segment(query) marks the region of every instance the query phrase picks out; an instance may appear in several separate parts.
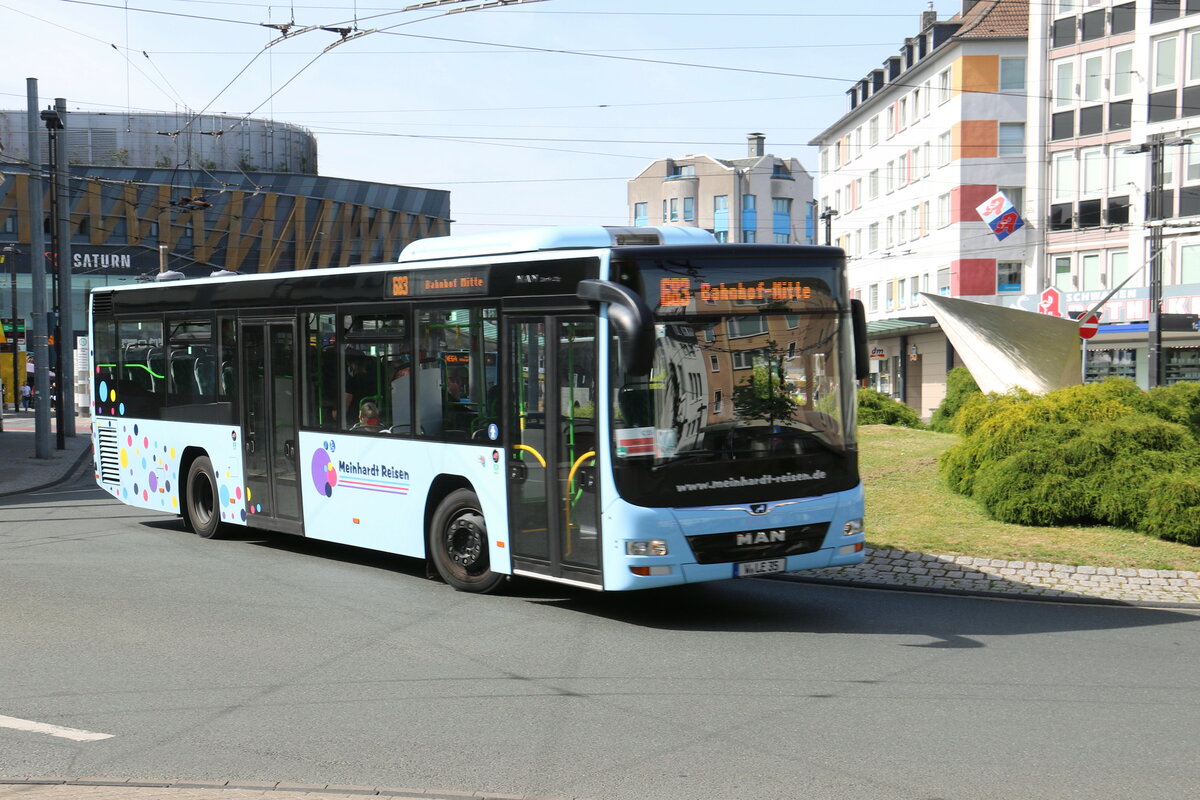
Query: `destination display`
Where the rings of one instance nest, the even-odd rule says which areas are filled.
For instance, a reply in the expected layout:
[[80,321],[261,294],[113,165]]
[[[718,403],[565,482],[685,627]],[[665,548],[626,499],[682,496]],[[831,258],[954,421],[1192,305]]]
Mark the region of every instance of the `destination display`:
[[747,302],[754,303],[804,301],[810,300],[813,295],[813,286],[805,282],[793,280],[781,280],[711,284],[703,281],[694,289],[690,278],[660,278],[659,283],[660,305],[665,308],[686,307],[695,300],[708,303],[723,302]]
[[448,269],[423,269],[390,274],[385,284],[386,297],[395,298],[475,295],[487,294],[488,289],[488,268],[483,266]]

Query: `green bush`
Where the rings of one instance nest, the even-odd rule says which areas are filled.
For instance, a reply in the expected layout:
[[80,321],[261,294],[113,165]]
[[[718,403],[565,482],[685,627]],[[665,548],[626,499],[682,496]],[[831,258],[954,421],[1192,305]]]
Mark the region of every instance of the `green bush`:
[[952,432],[955,417],[965,402],[972,396],[982,394],[979,386],[965,367],[954,367],[946,375],[946,394],[938,408],[933,413],[929,427],[935,431],[944,432]]
[[871,389],[859,388],[858,393],[858,424],[878,424],[895,425],[921,429],[925,427],[914,409],[889,397],[882,393]]
[[961,441],[943,453],[938,467],[951,489],[977,499],[990,516],[1001,521],[1030,525],[1105,524],[1130,528],[1186,543],[1200,544],[1200,441],[1196,434],[1200,413],[1200,387],[1145,393],[1128,380],[1110,380],[1103,383],[1070,387],[1037,397],[1024,393],[967,397],[954,423]]

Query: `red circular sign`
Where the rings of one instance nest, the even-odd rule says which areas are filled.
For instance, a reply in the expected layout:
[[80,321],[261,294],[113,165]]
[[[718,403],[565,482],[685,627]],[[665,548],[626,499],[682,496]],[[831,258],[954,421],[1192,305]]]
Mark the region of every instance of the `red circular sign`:
[[1080,321],[1079,328],[1079,336],[1083,339],[1089,339],[1095,336],[1098,331],[1099,323],[1099,316],[1094,314],[1085,320]]

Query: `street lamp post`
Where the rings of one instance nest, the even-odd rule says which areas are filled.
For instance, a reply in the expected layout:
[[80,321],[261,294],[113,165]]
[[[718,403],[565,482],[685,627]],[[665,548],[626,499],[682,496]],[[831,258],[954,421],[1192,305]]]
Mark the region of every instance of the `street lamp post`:
[[1148,331],[1147,385],[1151,388],[1162,384],[1162,321],[1163,251],[1163,220],[1169,216],[1170,209],[1166,208],[1164,203],[1165,147],[1191,145],[1193,140],[1180,136],[1168,137],[1162,134],[1155,134],[1144,144],[1127,148],[1124,153],[1149,153],[1149,180],[1145,216],[1149,242],[1148,283],[1149,294]]
[[[51,183],[50,203],[51,207],[50,217],[53,222],[50,227],[51,251],[54,255],[55,270],[52,274],[57,276],[61,263],[62,232],[58,223],[61,203],[66,202],[66,198],[60,196],[59,165],[57,156],[58,132],[65,127],[57,109],[46,109],[41,112],[40,117],[48,131],[49,143],[49,175]],[[54,339],[57,354],[55,367],[58,390],[58,394],[62,395],[63,376],[61,331],[58,323],[48,332]],[[56,405],[55,425],[56,429],[56,449],[65,450],[64,416],[62,399],[60,396]],[[59,292],[55,290],[53,297],[56,319],[60,319],[61,299]],[[50,402],[50,395],[45,395],[38,398],[39,405]]]

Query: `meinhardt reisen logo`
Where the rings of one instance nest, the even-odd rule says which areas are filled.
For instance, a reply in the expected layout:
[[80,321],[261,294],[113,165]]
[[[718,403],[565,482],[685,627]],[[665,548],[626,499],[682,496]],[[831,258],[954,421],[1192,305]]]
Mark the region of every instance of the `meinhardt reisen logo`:
[[749,487],[816,480],[827,478],[827,473],[821,470],[817,470],[810,473],[788,473],[780,475],[769,475],[751,478],[734,478],[696,483],[682,484],[677,484],[675,488],[677,492],[702,491],[711,489]]
[[408,471],[393,465],[374,463],[366,463],[355,460],[338,459],[335,463],[332,453],[336,451],[336,442],[329,440],[314,451],[310,464],[310,475],[317,492],[327,497],[332,497],[334,488],[340,486],[346,489],[405,495],[409,492],[411,476]]

